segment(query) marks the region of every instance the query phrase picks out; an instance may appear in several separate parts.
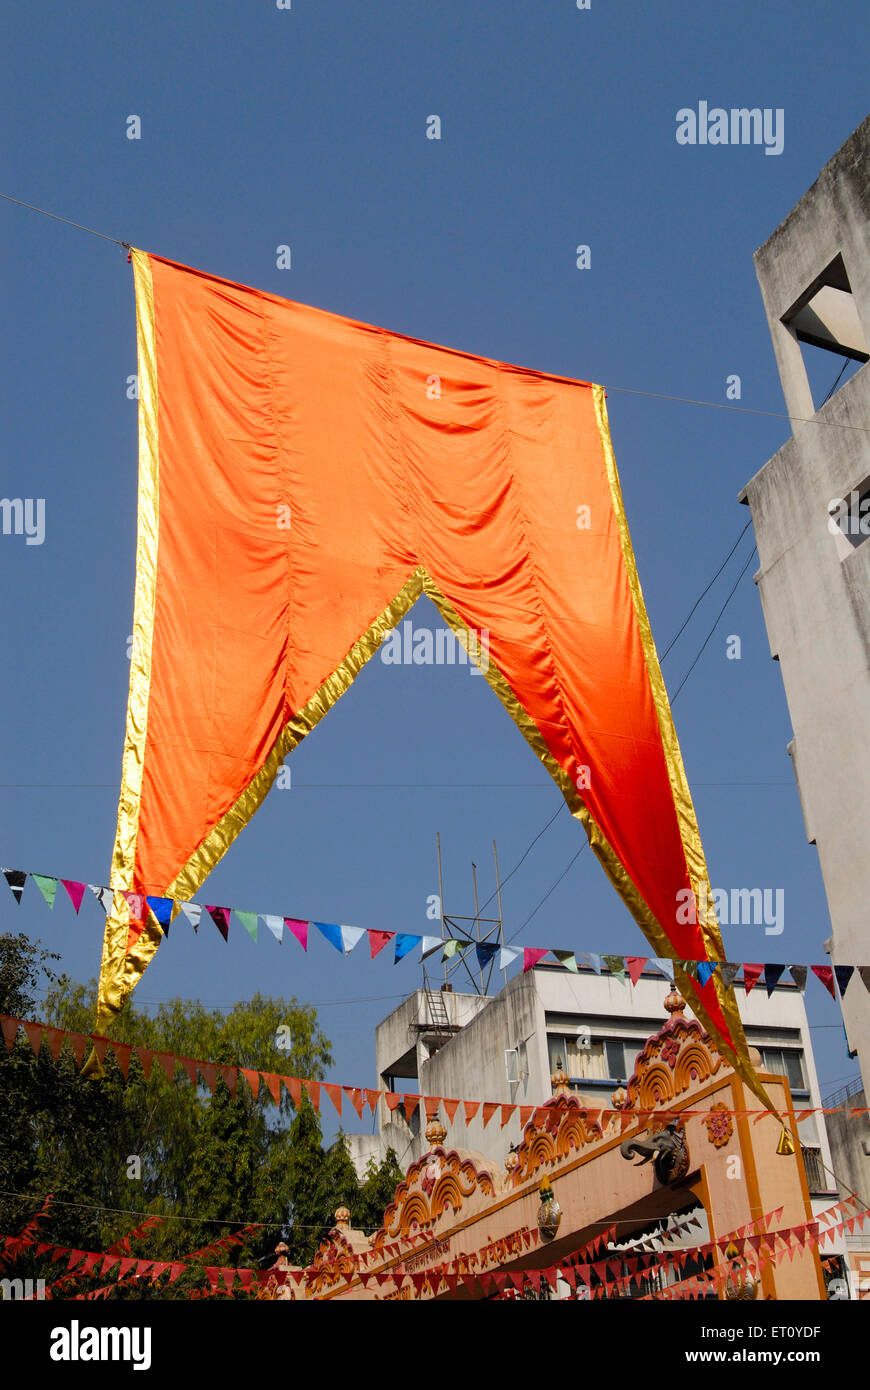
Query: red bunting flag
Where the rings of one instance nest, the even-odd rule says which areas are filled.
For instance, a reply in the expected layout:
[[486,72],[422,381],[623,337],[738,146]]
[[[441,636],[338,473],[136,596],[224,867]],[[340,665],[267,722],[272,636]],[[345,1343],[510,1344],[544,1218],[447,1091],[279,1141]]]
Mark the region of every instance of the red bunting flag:
[[745,993],[748,995],[760,977],[764,969],[764,963],[744,963],[744,985]]
[[633,986],[636,986],[649,957],[625,956],[626,967]]
[[369,929],[368,934],[370,943],[371,959],[374,959],[377,954],[395,937],[395,933],[391,932]]
[[322,1085],[340,1117],[342,1113],[342,1090],[341,1086],[337,1084],[324,1082]]
[[836,999],[836,995],[833,982],[834,978],[834,973],[832,967],[823,965],[811,965],[812,971],[828,991],[833,999]]

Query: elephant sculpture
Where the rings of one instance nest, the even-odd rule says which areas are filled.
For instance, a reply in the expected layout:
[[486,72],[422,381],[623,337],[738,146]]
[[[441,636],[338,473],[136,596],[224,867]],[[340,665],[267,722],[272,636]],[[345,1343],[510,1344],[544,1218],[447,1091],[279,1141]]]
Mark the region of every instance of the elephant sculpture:
[[630,1159],[636,1154],[640,1160],[637,1166],[653,1161],[656,1178],[664,1186],[673,1184],[684,1177],[689,1167],[689,1155],[681,1127],[673,1122],[649,1135],[626,1139],[620,1146],[620,1152],[625,1159]]

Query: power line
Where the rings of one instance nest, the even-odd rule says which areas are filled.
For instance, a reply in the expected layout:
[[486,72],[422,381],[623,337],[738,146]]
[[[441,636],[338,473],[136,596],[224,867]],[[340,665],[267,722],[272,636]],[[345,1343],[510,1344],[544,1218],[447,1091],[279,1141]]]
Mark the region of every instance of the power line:
[[0,193],[0,197],[10,202],[34,211],[58,221],[89,233],[102,239],[113,242],[125,249],[129,250],[131,244],[121,240],[107,235],[92,228],[60,216],[49,211],[10,196],[4,193]]
[[681,691],[704,651],[739,585],[743,576],[751,564],[756,553],[756,547],[754,547],[736,580],[695,658],[683,677],[671,700],[671,705],[675,703]]
[[724,569],[751,524],[751,518],[747,522],[731,549],[713,576],[692,607],[683,623],[663,653],[662,660],[667,657],[688,624],[701,602]]

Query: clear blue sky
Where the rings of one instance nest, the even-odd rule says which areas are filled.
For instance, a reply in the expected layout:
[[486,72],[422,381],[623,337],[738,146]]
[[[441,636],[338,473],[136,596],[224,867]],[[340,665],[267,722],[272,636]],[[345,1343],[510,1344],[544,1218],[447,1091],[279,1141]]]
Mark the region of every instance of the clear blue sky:
[[[588,381],[725,403],[726,376],[740,374],[743,407],[785,411],[751,258],[866,113],[866,18],[853,3],[591,5],[399,0],[223,4],[75,5],[49,3],[6,8],[0,189],[143,248],[265,290],[450,346]],[[105,883],[113,840],[128,680],[136,531],[137,409],[124,392],[136,365],[132,274],[119,247],[3,203],[3,457],[0,496],[46,499],[45,543],[0,536],[3,740],[0,863]],[[292,760],[292,789],[274,792],[198,897],[247,909],[422,933],[435,880],[435,832],[441,830],[449,910],[471,911],[470,860],[479,863],[483,897],[492,890],[491,840],[506,874],[559,805],[559,794],[485,683],[462,668],[384,666],[377,658]],[[786,745],[792,735],[779,670],[770,657],[751,568],[674,709],[714,885],[783,888],[786,929],[776,938],[748,925],[724,933],[731,959],[821,962],[829,922],[816,851],[807,844]],[[608,407],[630,524],[654,633],[662,651],[749,517],[736,493],[789,436],[788,422],[612,392]],[[209,924],[197,937],[178,927],[136,991],[140,1005],[178,993],[225,1005],[261,990],[314,1002],[335,1049],[335,1081],[374,1084],[373,1024],[421,979],[418,962],[367,961],[364,942],[346,961],[318,938],[305,956],[294,942],[253,944],[235,921],[227,946]],[[521,943],[643,954],[646,942],[587,851],[516,939]],[[0,930],[23,928],[59,952],[74,978],[97,973],[103,920],[90,895],[77,919],[65,900],[50,914],[31,883],[22,909],[0,896]],[[699,103],[784,109],[784,149],[677,145],[675,115]],[[583,832],[564,810],[505,889],[506,935],[516,933],[579,848]],[[823,1090],[854,1075],[836,1008],[813,979],[807,990]],[[753,543],[749,536],[664,666],[671,691],[695,655]],[[414,625],[440,625],[423,600],[412,613]],[[292,246],[292,270],[276,269],[277,245]],[[728,635],[741,636],[742,660],[725,659]],[[591,269],[575,268],[575,247],[591,246]],[[426,139],[428,115],[441,116],[442,140]],[[128,115],[141,117],[141,140],[126,139]]]

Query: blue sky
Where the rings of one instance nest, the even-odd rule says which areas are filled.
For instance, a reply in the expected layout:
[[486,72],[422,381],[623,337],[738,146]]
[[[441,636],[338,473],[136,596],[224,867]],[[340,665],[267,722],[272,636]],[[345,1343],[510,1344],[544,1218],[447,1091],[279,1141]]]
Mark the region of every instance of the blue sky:
[[[740,375],[744,408],[785,411],[751,258],[866,113],[866,22],[854,4],[618,4],[422,3],[418,0],[294,0],[290,11],[252,0],[245,4],[114,6],[46,3],[7,11],[0,190],[149,250],[253,286],[424,339],[583,380],[726,404],[726,377]],[[27,869],[105,883],[113,841],[129,670],[136,525],[137,415],[125,381],[136,369],[132,276],[122,249],[4,202],[0,207],[4,276],[2,496],[46,499],[44,544],[0,536],[0,594],[4,635],[0,862]],[[247,909],[422,933],[435,880],[435,832],[442,832],[448,911],[471,912],[471,860],[479,865],[482,898],[492,890],[492,839],[507,874],[559,805],[559,794],[485,683],[461,667],[386,666],[377,658],[292,759],[292,788],[274,791],[198,897]],[[752,565],[674,708],[714,885],[783,889],[786,926],[778,938],[746,925],[724,933],[730,958],[821,962],[830,927],[816,851],[807,843],[786,745],[792,735],[779,670],[769,654]],[[749,518],[736,493],[789,436],[788,421],[610,391],[611,426],[642,583],[661,652]],[[140,1005],[178,993],[225,1006],[258,990],[313,1001],[335,1049],[334,1081],[374,1084],[373,1024],[421,980],[419,963],[339,956],[324,941],[253,944],[235,921],[226,946],[214,929],[173,933],[136,991]],[[521,944],[644,954],[644,939],[587,851],[515,939]],[[58,951],[72,976],[87,980],[98,970],[103,922],[95,901],[48,911],[30,884],[22,908],[0,897],[0,931],[20,927]],[[784,150],[771,157],[760,146],[678,146],[675,113],[700,102],[783,110]],[[585,837],[563,810],[504,890],[506,935],[515,934],[560,875]],[[813,979],[807,993],[823,1091],[854,1075],[836,1008]],[[753,544],[749,534],[663,667],[672,692],[694,657]],[[412,612],[415,627],[441,624],[424,600]],[[292,270],[275,267],[279,244],[292,246]],[[726,660],[727,636],[741,636],[742,659]],[[441,140],[425,138],[429,115],[441,116]],[[576,269],[577,245],[591,247],[591,268]],[[128,115],[141,117],[141,140],[126,138]],[[832,357],[817,370],[832,383],[841,363]]]

